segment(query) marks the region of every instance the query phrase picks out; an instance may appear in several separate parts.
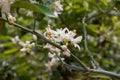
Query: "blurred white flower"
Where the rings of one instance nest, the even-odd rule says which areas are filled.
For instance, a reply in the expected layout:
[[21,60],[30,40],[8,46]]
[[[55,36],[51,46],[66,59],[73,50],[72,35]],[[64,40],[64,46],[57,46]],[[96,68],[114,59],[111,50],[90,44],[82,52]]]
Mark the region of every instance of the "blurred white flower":
[[10,23],[14,23],[16,20],[15,16],[14,18],[10,13],[6,14],[8,15],[8,20]]
[[55,62],[59,60],[57,56],[60,56],[60,53],[58,53],[56,54],[58,55],[54,54],[56,53],[50,53],[49,51],[48,56],[49,57],[51,58],[51,61],[54,65],[55,63]]
[[47,43],[47,44],[43,47],[48,49],[52,52],[60,53],[60,49],[57,48]]
[[15,38],[11,38],[11,41],[15,44],[19,44],[22,48],[20,50],[21,54],[22,53],[24,54],[22,56],[27,54],[25,53],[29,53],[31,55],[35,54],[34,53],[32,50],[33,47],[35,47],[35,43],[33,42],[32,44],[30,41],[26,41],[24,42],[19,39],[19,36],[15,36]]
[[61,1],[56,1],[53,3],[56,10],[59,11],[63,11],[63,5],[59,2]]
[[58,14],[62,14],[60,12],[54,11],[53,13],[56,18],[60,15]]
[[61,1],[55,1],[54,3],[53,1],[53,6],[55,18],[56,16],[57,18],[59,13],[60,15],[62,10],[63,12],[63,5],[59,2]]
[[20,41],[19,36],[15,36],[14,38],[11,38],[11,41],[15,44],[19,42]]
[[66,47],[68,46],[65,45],[61,46],[64,51],[63,50],[63,54],[69,57],[70,57],[70,50]]
[[19,50],[23,53],[24,53],[28,50],[25,48],[23,48]]
[[[47,61],[49,62],[44,65],[49,69],[47,70],[51,70],[51,69],[55,64],[56,66],[56,64],[59,60],[60,59],[56,56],[58,56],[60,57],[60,53],[50,53],[49,51],[48,56],[50,59],[51,57],[51,61]],[[61,58],[62,62],[64,59],[65,58]],[[56,54],[57,54],[58,55],[56,55]]]
[[33,34],[33,40],[37,41],[37,36]]
[[20,56],[25,56],[27,52],[28,53],[31,55],[35,54],[34,53],[32,50],[32,49],[35,45],[35,43],[30,43],[30,41],[23,42],[21,41],[20,40],[19,45],[23,46],[22,47],[20,50],[21,54],[22,53],[24,54]]
[[2,44],[0,44],[0,48],[3,48],[5,46]]
[[35,0],[28,0],[32,3],[37,3],[37,1]]

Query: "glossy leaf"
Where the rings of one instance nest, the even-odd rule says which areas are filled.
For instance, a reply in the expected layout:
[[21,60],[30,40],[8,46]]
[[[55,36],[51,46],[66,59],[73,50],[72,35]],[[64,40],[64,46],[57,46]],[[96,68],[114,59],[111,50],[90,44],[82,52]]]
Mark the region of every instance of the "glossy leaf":
[[51,17],[55,17],[51,10],[47,7],[41,4],[32,4],[28,2],[24,1],[18,1],[14,2],[11,6],[13,8],[23,8],[31,10],[35,12],[42,13],[46,15],[47,16]]

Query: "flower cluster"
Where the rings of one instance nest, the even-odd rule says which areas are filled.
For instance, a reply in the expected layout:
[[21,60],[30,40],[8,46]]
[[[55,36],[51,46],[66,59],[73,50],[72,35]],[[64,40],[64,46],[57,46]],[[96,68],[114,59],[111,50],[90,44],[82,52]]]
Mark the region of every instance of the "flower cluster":
[[19,39],[19,36],[15,36],[15,38],[11,38],[11,41],[15,44],[19,44],[22,48],[20,50],[21,53],[23,53],[22,57],[23,56],[27,54],[27,53],[31,55],[35,54],[34,53],[32,50],[32,49],[35,45],[34,41],[33,43],[30,43],[30,41],[26,41],[24,42]]
[[[64,53],[62,55],[68,56],[69,58],[70,54],[70,50],[68,49],[68,45],[71,44],[75,47],[79,49],[77,50],[80,50],[80,46],[77,44],[81,42],[82,38],[82,36],[80,36],[76,37],[76,31],[69,31],[68,28],[53,30],[49,27],[51,26],[49,26],[46,28],[46,32],[43,34],[47,37],[46,38],[59,45],[63,49],[62,53]],[[59,59],[55,57],[54,58],[55,54],[60,57],[61,55],[61,50],[47,43],[44,47],[45,48],[49,49],[50,51],[48,55],[48,57],[52,58],[51,59],[51,62],[48,62],[49,67],[54,65]],[[62,58],[60,59],[64,60],[64,58]],[[52,55],[53,57],[51,57]]]
[[60,15],[62,10],[63,12],[63,5],[59,2],[61,1],[57,1],[53,2],[53,4],[54,14],[57,18],[59,13]]

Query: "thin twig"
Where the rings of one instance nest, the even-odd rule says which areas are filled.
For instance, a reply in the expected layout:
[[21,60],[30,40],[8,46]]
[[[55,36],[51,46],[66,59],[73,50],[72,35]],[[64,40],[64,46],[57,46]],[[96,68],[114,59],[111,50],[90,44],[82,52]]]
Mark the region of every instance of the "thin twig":
[[36,27],[36,20],[37,19],[33,20],[33,31],[35,31]]
[[92,64],[95,69],[100,68],[98,64],[94,59],[89,49],[88,50],[87,39],[87,33],[85,23],[85,16],[82,21],[83,27],[84,39],[84,44],[86,52],[87,52]]
[[71,56],[75,58],[79,63],[81,66],[82,68],[83,66],[84,70],[88,70],[87,66],[83,63],[80,59],[70,52]]

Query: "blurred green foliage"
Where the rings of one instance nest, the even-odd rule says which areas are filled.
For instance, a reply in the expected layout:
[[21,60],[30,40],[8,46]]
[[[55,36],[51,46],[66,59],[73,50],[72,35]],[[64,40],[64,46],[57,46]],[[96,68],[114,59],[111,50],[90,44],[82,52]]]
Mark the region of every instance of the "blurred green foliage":
[[[41,31],[45,31],[45,28],[48,22],[54,29],[67,27],[71,30],[76,30],[78,35],[83,35],[82,24],[82,17],[86,17],[87,30],[88,36],[87,34],[88,42],[88,47],[92,53],[92,54],[95,59],[103,69],[111,71],[120,73],[120,63],[119,65],[120,59],[120,1],[118,0],[62,0],[64,11],[63,10],[61,15],[60,13],[60,18],[53,18],[54,16],[51,11],[52,11],[50,5],[53,2],[50,0],[37,0],[41,4],[36,5],[32,4],[32,5],[27,2],[19,2],[22,0],[17,0],[19,3],[14,4],[13,3],[12,8],[16,8],[11,10],[11,13],[15,16],[17,20],[16,23],[18,23],[28,28],[33,29],[34,25],[34,21],[35,19],[37,23],[36,28],[36,30]],[[36,45],[34,49],[32,50],[36,53],[33,55],[28,55],[21,57],[20,49],[21,47],[17,45],[12,43],[11,38],[17,35],[19,35],[21,40],[25,41],[28,40],[32,42],[35,42],[32,38],[32,34],[28,33],[8,24],[3,25],[2,21],[0,21],[0,80],[53,80],[99,80],[97,79],[104,80],[111,80],[109,77],[97,74],[91,74],[91,76],[85,76],[86,74],[82,72],[76,72],[67,70],[66,68],[61,65],[57,66],[52,70],[54,71],[48,72],[46,70],[45,63],[49,60],[47,56],[47,50],[42,47],[45,44],[44,41],[36,41]],[[91,67],[90,60],[87,55],[84,49],[83,41],[82,39],[81,45],[80,43],[81,49],[80,53],[76,48],[69,46],[72,52],[90,67]],[[72,65],[76,65],[80,66],[71,56],[70,58],[66,58],[66,62]],[[25,14],[30,10],[29,9],[35,12],[34,13],[33,17]]]

